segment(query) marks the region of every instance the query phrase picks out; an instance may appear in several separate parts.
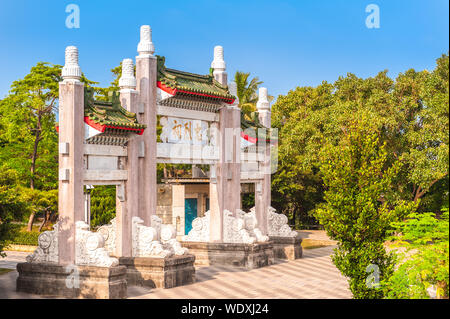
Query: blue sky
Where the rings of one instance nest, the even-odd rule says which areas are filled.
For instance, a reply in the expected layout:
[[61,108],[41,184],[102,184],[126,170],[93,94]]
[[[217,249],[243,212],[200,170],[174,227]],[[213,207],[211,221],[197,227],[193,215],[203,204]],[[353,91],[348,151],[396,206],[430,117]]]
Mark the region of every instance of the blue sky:
[[[145,24],[151,25],[156,54],[166,56],[166,66],[204,75],[208,73],[215,45],[223,45],[228,72],[230,76],[237,70],[245,71],[259,77],[272,95],[284,94],[298,86],[317,85],[324,80],[332,82],[349,71],[361,77],[370,77],[387,68],[391,77],[410,68],[421,70],[434,68],[436,58],[449,50],[449,5],[447,0],[387,0],[367,0],[268,1],[262,0],[220,1],[216,0],[194,1],[155,1],[151,0],[143,1],[56,0],[52,1],[17,0],[0,0],[0,99],[6,95],[12,82],[25,76],[33,65],[40,60],[64,65],[64,50],[67,45],[75,45],[79,47],[81,68],[88,78],[100,82],[101,86],[107,86],[112,79],[110,69],[118,64],[124,58],[133,58],[137,55],[136,48],[139,41],[139,26]],[[373,3],[380,7],[380,29],[368,29],[364,23],[368,15],[365,11],[366,6]],[[65,11],[66,6],[72,3],[80,7],[80,29],[68,29],[65,24],[68,15]]]

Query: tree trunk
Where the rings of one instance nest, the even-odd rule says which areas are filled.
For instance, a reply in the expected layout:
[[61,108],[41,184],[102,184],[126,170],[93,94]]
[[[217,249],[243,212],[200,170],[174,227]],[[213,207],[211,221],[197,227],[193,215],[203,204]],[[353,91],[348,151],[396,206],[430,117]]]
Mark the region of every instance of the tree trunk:
[[46,218],[44,214],[44,218],[39,228],[39,232],[41,232],[43,227],[44,227],[44,226],[46,222]]
[[36,213],[35,211],[32,211],[30,215],[29,220],[27,226],[27,231],[30,232],[32,231],[32,228],[34,220]]
[[43,221],[40,226],[39,228],[39,232],[41,232],[43,228],[47,223],[49,221],[51,213],[49,210],[47,210],[44,212],[44,216]]
[[[30,187],[33,191],[35,189],[34,180],[34,176],[36,168],[37,153],[38,147],[41,137],[40,138],[41,132],[41,114],[38,114],[37,121],[36,135],[35,138],[33,151],[31,161],[31,166],[30,171],[31,175],[30,178]],[[35,211],[32,211],[30,215],[27,227],[27,231],[31,232],[34,220],[36,213]]]
[[294,229],[296,229],[297,224],[296,223],[296,219],[297,211],[295,208],[293,211],[293,218],[292,218],[293,220],[292,224]]
[[[426,194],[427,190],[421,188],[421,186],[417,186],[417,189],[414,185],[414,197],[413,201],[416,202]],[[428,190],[437,182],[441,180],[443,178],[449,173],[447,172],[441,177],[436,179],[431,182],[428,188]]]
[[449,296],[445,293],[447,290],[447,285],[445,281],[438,281],[436,285],[436,288],[444,292],[443,294],[438,296],[438,299],[449,299]]

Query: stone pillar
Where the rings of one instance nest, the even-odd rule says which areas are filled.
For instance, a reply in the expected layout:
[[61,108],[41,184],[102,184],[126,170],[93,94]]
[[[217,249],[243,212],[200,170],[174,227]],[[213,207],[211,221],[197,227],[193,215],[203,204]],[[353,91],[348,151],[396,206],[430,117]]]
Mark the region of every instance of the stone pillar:
[[157,71],[157,58],[153,55],[154,47],[151,38],[151,30],[149,25],[143,25],[140,30],[140,42],[138,45],[138,51],[139,55],[136,58],[136,70],[137,90],[139,94],[138,121],[143,124],[147,125],[142,137],[144,143],[141,152],[139,160],[139,217],[143,219],[145,225],[150,226],[151,215],[156,214],[157,198],[156,157],[156,138],[156,115]]
[[[267,208],[271,205],[271,164],[270,143],[258,140],[258,152],[262,152],[264,161],[260,163],[260,169],[263,174],[263,179],[255,185],[255,208],[258,225],[257,227],[260,229],[263,235],[268,235],[268,212]],[[257,104],[258,117],[260,122],[264,127],[269,128],[271,127],[271,119],[270,104],[268,100],[267,88],[259,88],[259,96]]]
[[[116,199],[117,206],[116,217],[117,232],[116,239],[116,256],[121,257],[132,257],[132,227],[131,222],[133,216],[138,216],[139,206],[139,167],[138,162],[139,144],[141,140],[141,136],[132,133],[127,145],[127,153],[128,155],[126,168],[128,173],[127,180],[124,184],[124,192],[123,197],[119,194]],[[138,92],[135,90],[136,86],[136,79],[134,75],[134,67],[132,59],[124,59],[122,63],[122,75],[119,81],[121,105],[128,111],[137,114]]]
[[204,209],[205,205],[205,198],[204,194],[199,192],[198,194],[197,192],[197,217],[199,217],[203,216]]
[[75,264],[75,222],[84,220],[83,176],[83,172],[84,112],[84,85],[80,82],[81,74],[81,70],[78,64],[78,49],[73,46],[68,46],[65,51],[65,65],[62,70],[62,75],[63,81],[59,83],[59,184],[58,207],[59,219],[60,223],[58,236],[59,248],[59,264]]
[[215,46],[214,49],[214,59],[211,64],[211,68],[213,68],[213,75],[216,80],[225,87],[227,85],[227,81],[226,64],[224,60],[224,54],[223,47],[221,46]]
[[[220,109],[219,132],[219,160],[215,168],[215,179],[211,179],[210,184],[210,242],[223,242],[223,221],[224,210],[228,210],[236,216],[237,210],[241,208],[240,191],[240,111],[236,103],[232,105],[225,105]],[[217,45],[214,49],[214,59],[211,65],[214,77],[223,86],[227,86],[227,79],[226,66],[223,54],[223,48]]]
[[271,116],[270,103],[268,100],[268,92],[267,88],[261,87],[258,92],[258,98],[257,107],[258,117],[260,122],[264,127],[269,128],[271,127]]
[[221,205],[223,205],[219,196],[217,180],[211,180],[209,185],[210,203],[210,228],[209,226],[210,235],[209,242],[223,242],[223,210],[221,210]]
[[216,178],[218,187],[219,199],[219,205],[222,211],[226,209],[233,213],[236,217],[237,210],[241,208],[240,185],[240,113],[240,109],[232,106],[230,107],[226,106],[220,110],[220,122],[219,126],[220,132],[220,152],[219,150],[220,158],[216,170]]
[[[220,111],[224,113],[224,121],[220,123],[220,128],[221,136],[225,136],[225,140],[220,144],[222,152],[221,157],[221,162],[220,169],[224,172],[218,174],[225,182],[226,187],[224,190],[224,208],[232,212],[234,216],[236,216],[237,210],[241,208],[241,185],[240,181],[241,177],[241,165],[240,161],[241,151],[241,111],[238,105],[240,101],[236,98],[232,105],[228,105]],[[231,82],[229,85],[229,90],[231,94],[237,97],[237,86],[235,82]]]
[[[230,185],[233,180],[233,172],[234,148],[233,149],[234,141],[234,132],[232,126],[232,111],[226,106],[220,110],[219,133],[219,160],[215,168],[216,170],[216,179],[211,182],[216,184],[215,189],[210,189],[211,198],[218,196],[210,204],[212,209],[211,214],[211,227],[211,233],[219,233],[219,224],[223,224],[218,222],[212,214],[220,214],[220,219],[223,220],[223,210],[227,209],[234,213],[235,213],[233,205],[233,191],[230,187]],[[214,231],[212,227],[217,227]],[[216,205],[212,205],[213,202]]]
[[[85,194],[84,192],[85,200],[85,222],[89,225],[90,225],[91,213],[91,194],[91,189],[89,188],[87,188]],[[85,185],[88,187],[91,185]]]
[[177,229],[177,235],[180,236],[185,235],[185,185],[172,185],[172,223]]

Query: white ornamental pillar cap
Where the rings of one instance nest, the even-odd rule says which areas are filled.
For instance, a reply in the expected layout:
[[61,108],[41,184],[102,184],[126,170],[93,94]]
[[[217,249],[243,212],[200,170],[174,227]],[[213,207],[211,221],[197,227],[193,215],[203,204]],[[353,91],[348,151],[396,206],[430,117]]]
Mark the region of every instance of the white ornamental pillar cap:
[[81,78],[81,68],[79,67],[78,60],[78,51],[77,47],[73,46],[68,46],[65,50],[65,64],[63,68],[62,69],[62,76],[63,80],[68,80],[79,81]]
[[239,99],[237,93],[237,83],[234,81],[233,81],[228,84],[229,93],[237,98],[235,100],[233,103],[233,105],[238,105],[239,103]]
[[214,59],[211,64],[211,68],[212,68],[215,70],[225,71],[226,67],[226,65],[224,59],[224,51],[222,46],[215,46],[214,49]]
[[258,101],[256,106],[258,111],[265,111],[265,110],[269,111],[270,109],[270,103],[268,100],[268,92],[267,88],[263,87],[262,86],[259,90]]
[[150,26],[148,25],[142,25],[140,28],[140,41],[138,45],[137,50],[140,55],[153,55],[153,54],[155,50],[154,46],[152,42],[152,31]]
[[119,87],[122,89],[135,89],[136,87],[136,79],[134,75],[134,67],[133,60],[128,58],[122,61],[122,74],[120,79],[119,80]]

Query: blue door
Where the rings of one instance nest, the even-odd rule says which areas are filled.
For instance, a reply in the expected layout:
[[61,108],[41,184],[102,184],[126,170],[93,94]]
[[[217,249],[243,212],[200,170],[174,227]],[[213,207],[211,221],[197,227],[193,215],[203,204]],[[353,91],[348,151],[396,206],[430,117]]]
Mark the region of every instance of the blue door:
[[197,199],[195,198],[189,198],[185,199],[185,234],[188,234],[189,232],[192,228],[192,222],[197,216]]

